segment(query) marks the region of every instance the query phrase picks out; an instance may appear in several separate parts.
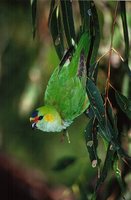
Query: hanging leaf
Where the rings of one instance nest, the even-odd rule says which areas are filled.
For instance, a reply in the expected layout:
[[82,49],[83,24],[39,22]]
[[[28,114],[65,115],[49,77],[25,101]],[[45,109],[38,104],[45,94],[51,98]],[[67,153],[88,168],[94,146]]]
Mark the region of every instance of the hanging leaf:
[[33,33],[33,39],[35,37],[36,29],[36,18],[37,4],[37,0],[31,0],[31,4],[32,14],[32,19]]
[[69,48],[72,44],[72,39],[73,37],[74,41],[76,41],[75,30],[74,26],[74,22],[72,8],[72,2],[70,1],[62,1],[62,0],[60,1],[62,14],[63,19],[63,23],[66,37]]
[[97,120],[94,118],[92,118],[88,123],[88,124],[85,130],[85,136],[86,144],[89,155],[92,165],[92,167],[95,167],[99,165],[100,161],[99,157],[98,159],[97,150],[98,143],[97,134]]
[[94,113],[91,107],[89,105],[89,107],[84,113],[87,117],[91,119],[92,118],[94,118]]
[[94,191],[95,194],[97,192],[99,188],[105,180],[110,169],[111,169],[112,163],[114,156],[114,151],[112,150],[110,145],[111,145],[109,142],[108,147],[105,160],[104,163],[104,165],[101,172],[100,177],[101,178],[98,178],[95,189],[95,193]]
[[125,3],[127,2],[123,1],[118,2],[120,3],[120,9],[122,22],[124,35],[125,45],[125,57],[124,66],[125,66],[130,77],[131,77],[131,70],[130,70],[128,61],[129,57],[129,40],[128,29],[127,25],[126,12],[126,8]]
[[114,160],[113,167],[113,171],[114,169],[115,174],[120,186],[122,195],[123,195],[124,189],[123,181],[121,175],[121,170],[119,169],[118,162],[118,158],[117,156]]
[[98,64],[100,64],[96,62],[96,58],[98,53],[99,43],[100,45],[100,33],[99,22],[97,13],[96,8],[94,2],[92,2],[91,4],[91,8],[90,25],[90,31],[91,37],[90,50],[88,55],[87,64],[88,77],[92,79],[95,83],[96,82],[98,70]]
[[107,103],[106,108],[107,106],[107,113],[108,119],[111,125],[111,128],[112,126],[115,131],[116,137],[118,136],[117,122],[117,118],[114,114],[113,112],[113,108],[111,104],[111,101],[110,103],[108,99]]
[[90,22],[90,27],[92,39],[92,44],[91,44],[93,48],[92,51],[90,62],[91,67],[96,61],[96,59],[98,52],[98,50],[100,42],[100,32],[99,21],[97,11],[94,3],[92,0],[91,7],[91,15],[92,13],[91,17],[92,15]]
[[68,156],[70,157],[65,157],[60,159],[60,160],[57,161],[57,163],[53,168],[54,171],[61,171],[65,169],[75,163],[76,159],[76,157],[72,156]]
[[131,119],[131,100],[126,98],[125,96],[121,94],[116,91],[115,90],[115,94],[116,100],[122,111]]
[[89,71],[89,76],[96,84],[98,72],[99,62],[96,62],[90,66]]
[[118,154],[122,157],[130,159],[130,158],[125,152],[120,145],[118,141],[116,129],[112,126],[108,118],[105,114],[104,103],[99,91],[91,79],[88,78],[86,88],[88,96],[90,103],[91,109],[93,110],[94,114],[96,117],[98,121],[99,131],[99,133],[102,137],[104,139],[108,142],[111,142],[112,146],[112,148],[116,150]]
[[95,85],[92,80],[88,78],[86,88],[88,96],[90,103],[90,105],[99,123],[99,125],[102,131],[101,130],[102,137],[103,137],[109,142],[111,141],[111,137],[107,134],[106,122],[105,109],[103,104],[104,104],[103,100],[98,89]]
[[87,31],[89,31],[90,25],[90,18],[91,12],[90,5],[90,1],[86,1],[88,0],[82,1],[80,0],[78,1],[79,3],[80,12],[81,16],[82,28],[82,32]]
[[60,5],[55,3],[55,1],[51,1],[50,11],[49,18],[48,23],[49,21],[49,26],[53,40],[56,51],[60,60],[63,56],[64,52],[64,41],[63,30],[62,21],[60,13]]
[[48,26],[50,26],[51,19],[52,17],[52,12],[53,14],[55,7],[56,9],[57,4],[56,4],[55,0],[52,0],[50,3],[50,10],[48,20]]

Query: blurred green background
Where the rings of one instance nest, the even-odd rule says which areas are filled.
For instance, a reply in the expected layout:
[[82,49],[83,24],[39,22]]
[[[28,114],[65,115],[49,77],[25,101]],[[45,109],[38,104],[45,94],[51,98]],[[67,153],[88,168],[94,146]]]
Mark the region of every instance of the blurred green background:
[[[29,121],[29,117],[32,111],[37,107],[43,104],[44,93],[49,77],[58,63],[58,58],[54,49],[47,25],[49,9],[49,1],[44,2],[43,9],[41,14],[46,15],[43,21],[43,27],[39,27],[42,29],[40,34],[41,38],[33,40],[32,35],[32,31],[31,10],[29,2],[14,1],[14,4],[10,3],[2,2],[0,8],[1,44],[1,82],[0,91],[1,89],[0,108],[1,112],[0,119],[0,139],[1,150],[20,160],[23,165],[25,165],[41,169],[46,174],[46,178],[59,183],[65,183],[69,184],[77,178],[76,175],[80,174],[83,167],[83,162],[86,162],[89,166],[87,152],[83,134],[87,121],[86,117],[83,116],[76,120],[69,130],[71,144],[69,144],[66,138],[61,143],[62,134],[56,133],[44,133],[37,130],[33,131]],[[77,165],[72,166],[63,172],[59,173],[54,173],[52,169],[55,165],[58,159],[59,159],[65,156],[74,156],[78,158]]]
[[[85,177],[88,183],[97,172],[97,169],[92,168],[87,151],[83,134],[88,120],[84,115],[78,118],[69,129],[71,144],[69,144],[66,138],[62,141],[62,134],[54,133],[44,133],[37,130],[33,131],[30,126],[29,117],[32,111],[37,107],[43,104],[43,98],[45,89],[49,78],[59,61],[53,46],[52,39],[48,27],[49,1],[40,1],[38,8],[38,28],[36,37],[33,41],[32,32],[32,25],[30,1],[19,1],[15,0],[9,1],[0,1],[0,85],[0,147],[1,151],[18,161],[24,166],[30,168],[37,169],[41,171],[46,181],[53,185],[67,184],[65,185],[70,186],[80,180],[84,181]],[[99,15],[101,31],[101,44],[99,54],[101,55],[109,50],[110,40],[111,14],[113,11],[113,7],[112,3],[107,5],[101,2],[97,5]],[[129,79],[121,66],[119,58],[117,55],[113,55],[112,61],[114,76],[113,82],[115,82],[117,87],[127,96],[129,95]],[[54,171],[53,169],[59,159],[69,156],[77,158],[76,159],[75,163],[64,170],[59,171]],[[118,22],[115,29],[114,46],[122,54],[124,45],[120,28],[121,27],[120,16],[118,16]],[[100,65],[98,84],[101,91],[103,90],[106,78],[106,70],[107,60],[105,57]],[[127,15],[128,19],[128,23],[131,31],[131,16],[129,12],[129,7],[131,10],[131,5],[129,4]],[[119,74],[125,82],[120,82],[119,78],[114,75]],[[104,156],[101,152],[103,149],[103,142],[99,149],[101,156]]]

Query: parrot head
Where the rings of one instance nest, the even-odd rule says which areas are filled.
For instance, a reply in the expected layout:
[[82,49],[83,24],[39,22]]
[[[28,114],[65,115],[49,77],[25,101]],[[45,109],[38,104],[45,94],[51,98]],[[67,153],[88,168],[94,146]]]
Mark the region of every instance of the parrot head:
[[[30,118],[30,122],[32,123],[32,128],[34,129],[38,129],[45,132],[59,132],[66,128],[64,121],[62,120],[60,115],[57,111],[53,106],[43,106],[38,108],[32,113],[32,114]],[[68,126],[67,122],[66,125]]]

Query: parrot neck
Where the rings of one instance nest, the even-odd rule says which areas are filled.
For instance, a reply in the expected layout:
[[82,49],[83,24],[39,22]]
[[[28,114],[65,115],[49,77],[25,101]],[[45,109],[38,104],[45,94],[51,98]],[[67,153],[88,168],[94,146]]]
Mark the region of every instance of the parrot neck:
[[62,124],[63,130],[70,126],[73,121],[68,122],[70,121],[65,121],[63,120],[62,122],[63,126]]

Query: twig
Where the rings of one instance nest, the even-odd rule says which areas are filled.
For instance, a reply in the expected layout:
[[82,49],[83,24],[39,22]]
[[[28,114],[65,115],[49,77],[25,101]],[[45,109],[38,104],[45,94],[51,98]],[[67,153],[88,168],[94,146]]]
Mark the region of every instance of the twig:
[[118,51],[115,51],[117,50],[112,47],[112,49],[120,58],[124,63],[124,59],[123,58]]
[[[115,52],[113,53],[116,53],[122,61],[123,63],[124,61],[124,59],[123,58],[117,50],[113,47],[110,49]],[[101,59],[110,53],[110,50],[107,51],[107,52],[102,55],[102,56],[97,59],[96,63],[99,63]]]
[[110,75],[111,61],[112,51],[114,51],[113,47],[112,46],[113,42],[114,30],[116,22],[117,13],[118,5],[118,1],[116,4],[114,17],[112,27],[112,31],[110,32],[112,32],[111,36],[111,40],[109,53],[108,68],[107,78],[105,90],[105,95],[106,93],[105,98],[105,115],[106,113],[106,106],[108,98],[110,83]]

